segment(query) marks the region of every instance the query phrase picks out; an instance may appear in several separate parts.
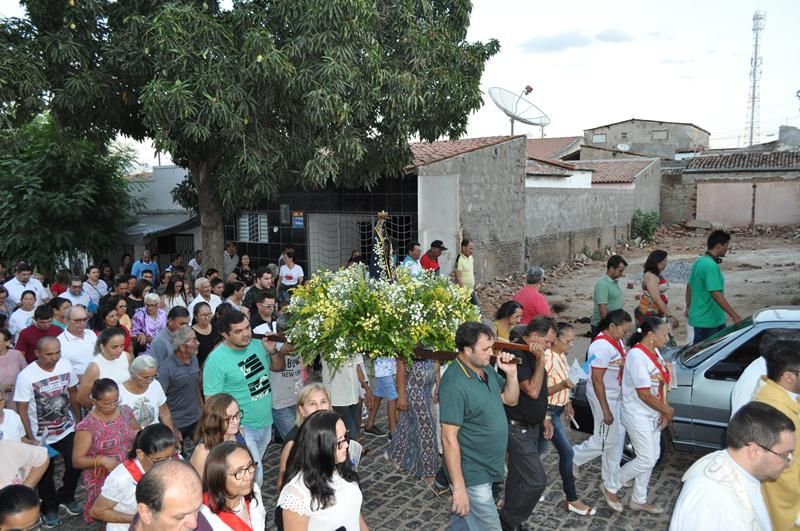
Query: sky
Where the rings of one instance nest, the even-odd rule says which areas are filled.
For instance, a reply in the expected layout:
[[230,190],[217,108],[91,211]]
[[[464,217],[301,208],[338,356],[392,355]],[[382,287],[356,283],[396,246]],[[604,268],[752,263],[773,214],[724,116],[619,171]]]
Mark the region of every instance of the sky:
[[[501,51],[488,62],[481,83],[485,105],[470,117],[467,136],[474,137],[510,134],[509,119],[493,104],[486,91],[495,85],[519,94],[527,84],[535,90],[527,97],[549,115],[551,123],[543,132],[549,137],[582,135],[585,129],[633,118],[693,123],[711,132],[711,147],[734,147],[744,144],[752,47],[752,17],[756,8],[766,14],[765,28],[762,32],[762,74],[760,86],[760,141],[775,140],[780,124],[800,126],[800,99],[795,95],[800,88],[800,0],[638,0],[547,2],[539,0],[474,0],[468,40],[499,39]],[[0,16],[25,16],[16,0],[0,0]],[[517,123],[514,132],[538,139],[540,128]],[[152,146],[139,146],[140,157],[146,162],[155,163]]]

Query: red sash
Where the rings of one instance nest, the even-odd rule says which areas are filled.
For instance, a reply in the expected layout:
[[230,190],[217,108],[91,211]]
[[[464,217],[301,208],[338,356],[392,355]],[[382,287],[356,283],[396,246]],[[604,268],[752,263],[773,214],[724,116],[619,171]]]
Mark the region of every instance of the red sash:
[[[203,501],[206,506],[230,528],[234,531],[253,531],[253,528],[244,521],[238,516],[232,512],[226,510],[224,511],[216,512],[209,502],[208,492],[203,494]],[[250,513],[250,501],[245,498],[245,503],[252,522],[252,513]]]
[[624,367],[624,362],[626,355],[624,348],[621,341],[616,341],[614,340],[603,332],[599,333],[593,341],[604,340],[613,346],[619,353],[623,360],[623,365],[619,367],[618,379],[618,383],[621,387]]
[[653,353],[640,343],[637,343],[634,347],[645,353],[645,354],[655,366],[659,372],[662,380],[659,386],[658,395],[659,399],[663,399],[663,390],[670,382],[670,375],[668,369],[662,364],[658,355]]
[[138,484],[138,482],[142,477],[144,473],[134,460],[128,459],[123,462],[123,465],[133,478],[134,482]]

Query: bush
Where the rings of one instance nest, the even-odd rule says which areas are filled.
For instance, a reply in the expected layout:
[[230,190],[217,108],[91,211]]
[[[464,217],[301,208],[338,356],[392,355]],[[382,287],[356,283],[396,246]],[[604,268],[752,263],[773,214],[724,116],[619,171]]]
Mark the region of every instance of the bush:
[[640,238],[644,241],[652,241],[659,224],[659,211],[653,211],[645,212],[640,209],[637,209],[634,214],[631,225],[631,236],[633,239]]

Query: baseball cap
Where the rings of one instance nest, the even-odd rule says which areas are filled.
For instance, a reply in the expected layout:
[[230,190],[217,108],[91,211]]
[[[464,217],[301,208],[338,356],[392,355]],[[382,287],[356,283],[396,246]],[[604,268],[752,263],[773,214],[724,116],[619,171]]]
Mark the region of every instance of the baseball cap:
[[447,249],[441,240],[435,240],[431,243],[430,247],[433,248],[438,248],[443,251]]

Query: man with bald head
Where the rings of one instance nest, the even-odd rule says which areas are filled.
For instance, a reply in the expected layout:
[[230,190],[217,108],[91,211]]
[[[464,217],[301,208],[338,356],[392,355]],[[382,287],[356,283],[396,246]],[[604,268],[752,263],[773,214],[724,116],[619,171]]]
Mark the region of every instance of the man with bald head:
[[55,337],[45,336],[38,341],[35,350],[37,359],[20,372],[16,379],[14,398],[28,439],[52,447],[64,457],[63,485],[56,491],[54,480],[54,465],[52,461],[38,485],[45,525],[50,528],[61,524],[58,514],[59,507],[64,508],[70,516],[82,513],[82,505],[74,497],[80,474],[72,465],[72,460],[75,426],[80,419],[80,410],[77,400],[77,378],[69,361],[61,357],[61,344]]
[[93,331],[87,328],[89,315],[86,309],[80,306],[72,306],[65,312],[64,317],[67,327],[57,338],[61,345],[61,351],[64,358],[72,364],[72,368],[76,375],[80,379],[91,361],[94,353],[97,336]]
[[220,297],[212,293],[210,280],[206,278],[202,277],[195,280],[195,289],[198,295],[189,303],[188,310],[191,316],[193,313],[194,306],[200,302],[205,302],[209,304],[211,308],[212,314],[216,311],[216,309],[222,302]]
[[203,502],[201,480],[194,468],[183,462],[176,460],[168,460],[156,464],[141,478],[136,487],[137,512],[129,529],[135,531],[168,531],[211,530],[211,526],[199,511]]

